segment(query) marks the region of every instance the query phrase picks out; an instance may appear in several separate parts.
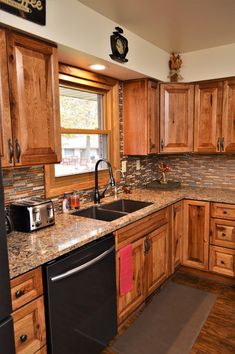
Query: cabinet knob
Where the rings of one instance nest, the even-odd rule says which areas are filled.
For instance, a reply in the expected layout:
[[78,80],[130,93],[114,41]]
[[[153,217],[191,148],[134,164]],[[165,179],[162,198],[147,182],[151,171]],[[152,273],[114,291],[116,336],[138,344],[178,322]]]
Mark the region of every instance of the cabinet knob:
[[227,214],[227,210],[226,212],[224,209],[223,214]]
[[161,150],[163,150],[164,146],[164,142],[162,138],[161,140],[161,144],[160,142]]
[[20,336],[20,340],[23,344],[27,339],[28,338],[26,334]]
[[226,235],[226,233],[222,233],[222,236],[225,237]]
[[225,265],[225,262],[222,260],[221,259],[221,264],[224,265]]
[[15,293],[15,297],[18,298],[19,298],[24,295],[24,290],[17,290]]

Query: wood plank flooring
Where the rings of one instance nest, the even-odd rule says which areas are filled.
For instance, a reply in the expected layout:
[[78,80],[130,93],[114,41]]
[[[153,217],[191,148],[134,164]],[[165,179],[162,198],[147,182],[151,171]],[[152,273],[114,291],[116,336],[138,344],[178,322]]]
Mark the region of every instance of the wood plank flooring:
[[[235,287],[225,284],[219,283],[209,279],[199,277],[183,271],[179,270],[172,278],[173,281],[179,284],[185,285],[213,293],[217,295],[217,299],[200,333],[189,354],[235,354]],[[101,354],[116,354],[107,348]],[[135,320],[136,316],[133,318],[129,325]],[[156,353],[145,353],[148,354],[158,354]]]

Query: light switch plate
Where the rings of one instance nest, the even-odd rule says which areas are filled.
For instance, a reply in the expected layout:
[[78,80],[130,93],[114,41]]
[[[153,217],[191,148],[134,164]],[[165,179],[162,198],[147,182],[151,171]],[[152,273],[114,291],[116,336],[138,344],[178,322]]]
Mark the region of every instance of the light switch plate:
[[125,173],[127,169],[127,161],[122,161],[122,173]]
[[140,160],[136,160],[136,170],[140,170],[141,166],[140,165]]

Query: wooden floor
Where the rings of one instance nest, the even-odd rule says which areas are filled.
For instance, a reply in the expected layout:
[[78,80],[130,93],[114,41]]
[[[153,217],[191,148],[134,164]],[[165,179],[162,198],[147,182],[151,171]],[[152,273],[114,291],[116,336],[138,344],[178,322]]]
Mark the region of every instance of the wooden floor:
[[[213,293],[217,295],[217,299],[200,333],[189,354],[235,354],[235,287],[220,283],[193,275],[180,271],[179,271],[173,276],[172,280],[177,283],[185,285]],[[115,354],[108,348],[101,353],[104,354]],[[148,354],[158,354],[156,353],[145,353]]]

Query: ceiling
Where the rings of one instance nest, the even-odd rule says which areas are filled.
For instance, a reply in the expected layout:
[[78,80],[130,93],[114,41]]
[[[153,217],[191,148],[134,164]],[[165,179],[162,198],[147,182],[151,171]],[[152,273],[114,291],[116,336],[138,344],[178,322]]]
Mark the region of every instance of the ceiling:
[[174,52],[183,53],[213,47],[230,44],[235,42],[235,0],[135,0],[77,0],[108,18],[132,32],[162,49],[168,52]]

